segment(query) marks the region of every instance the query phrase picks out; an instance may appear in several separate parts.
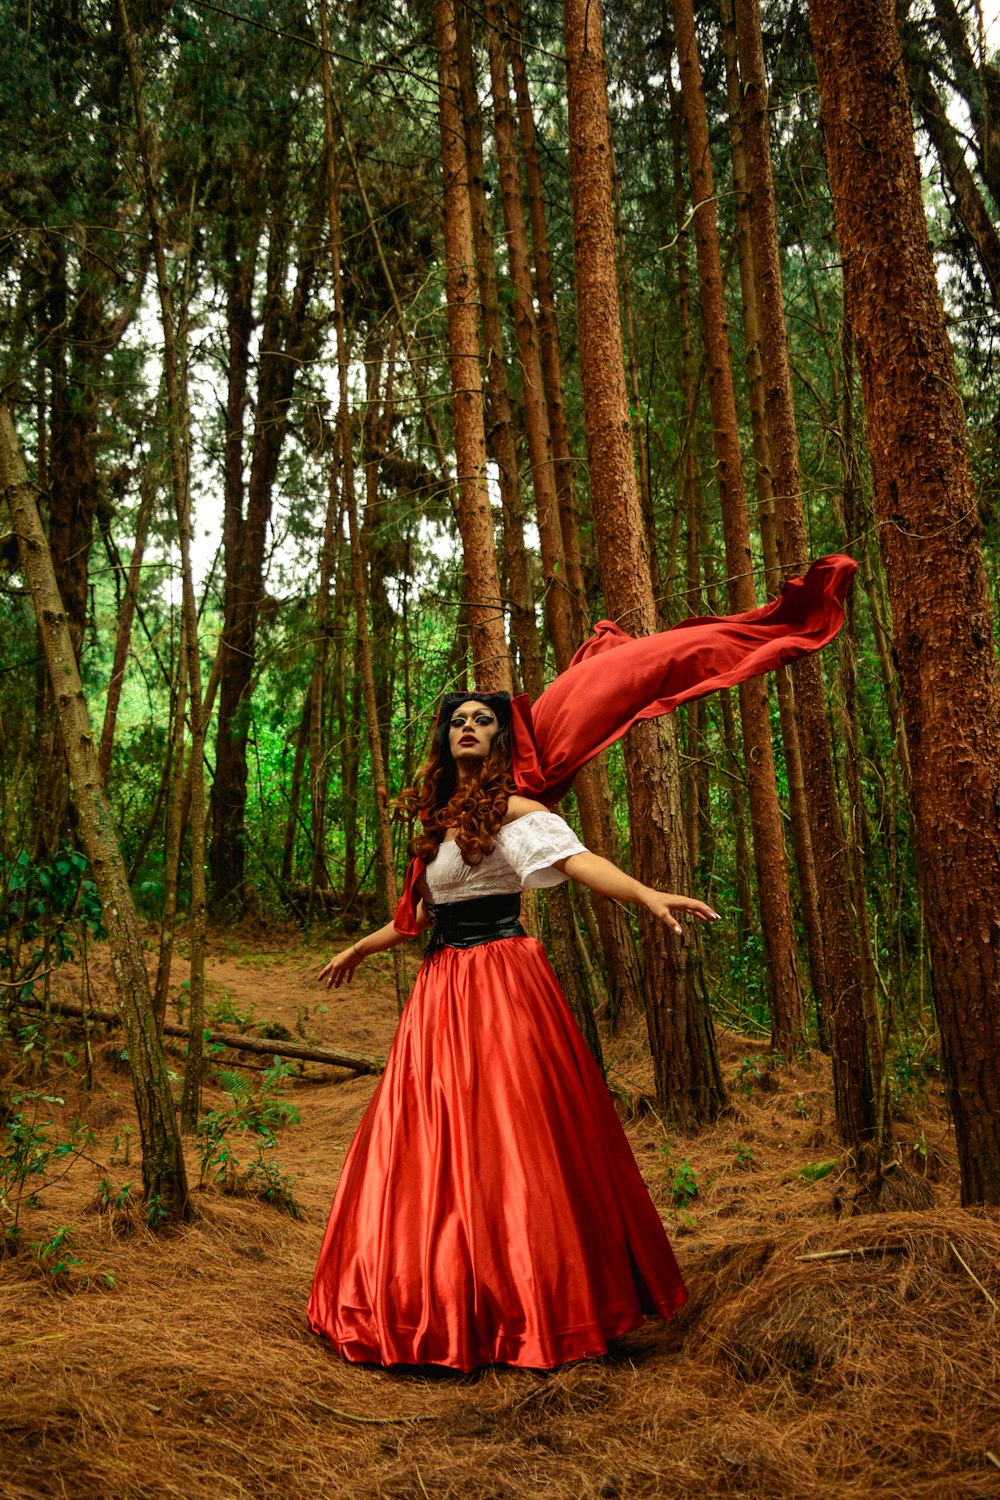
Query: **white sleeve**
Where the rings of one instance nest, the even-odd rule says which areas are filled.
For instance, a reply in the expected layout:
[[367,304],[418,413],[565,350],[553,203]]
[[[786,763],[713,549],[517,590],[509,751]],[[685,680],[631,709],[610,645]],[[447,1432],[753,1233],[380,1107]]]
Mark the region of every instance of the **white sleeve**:
[[569,878],[553,867],[553,862],[587,851],[566,822],[557,814],[545,811],[530,813],[502,827],[495,837],[495,843],[503,857],[516,873],[525,888],[540,888],[558,885]]

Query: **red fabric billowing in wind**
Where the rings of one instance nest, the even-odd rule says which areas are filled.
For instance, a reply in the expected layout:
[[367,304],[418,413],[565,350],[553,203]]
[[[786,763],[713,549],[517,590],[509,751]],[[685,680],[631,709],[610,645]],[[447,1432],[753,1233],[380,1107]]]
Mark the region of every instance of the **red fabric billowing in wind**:
[[[783,666],[823,647],[836,636],[843,622],[843,603],[858,565],[850,557],[834,554],[818,559],[803,577],[787,582],[776,600],[751,611],[735,615],[694,617],[654,636],[633,638],[609,620],[599,622],[592,637],[581,646],[566,670],[557,677],[532,705],[524,694],[512,701],[513,772],[518,792],[552,806],[566,793],[578,769],[625,734],[634,723],[668,713],[679,705]],[[412,861],[394,920],[398,931],[416,933],[415,889],[424,867],[421,861]]]

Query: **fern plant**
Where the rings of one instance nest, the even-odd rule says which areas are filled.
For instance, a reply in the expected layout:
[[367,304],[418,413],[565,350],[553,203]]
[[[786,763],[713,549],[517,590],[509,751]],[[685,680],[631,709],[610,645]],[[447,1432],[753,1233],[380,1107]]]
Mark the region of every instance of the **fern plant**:
[[[302,1213],[294,1194],[293,1181],[270,1156],[277,1143],[277,1131],[284,1126],[299,1123],[300,1111],[281,1094],[279,1084],[295,1071],[275,1055],[272,1066],[264,1071],[256,1085],[245,1075],[229,1068],[218,1071],[217,1080],[232,1102],[203,1116],[196,1130],[201,1186],[212,1180],[225,1194],[256,1196],[299,1218]],[[252,1153],[246,1160],[246,1147]]]

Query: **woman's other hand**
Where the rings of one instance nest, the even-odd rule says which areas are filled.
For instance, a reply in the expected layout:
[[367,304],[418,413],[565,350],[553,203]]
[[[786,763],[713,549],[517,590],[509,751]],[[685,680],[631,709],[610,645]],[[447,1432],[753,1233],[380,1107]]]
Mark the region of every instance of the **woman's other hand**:
[[647,888],[647,894],[643,902],[654,917],[665,923],[676,935],[681,935],[683,931],[675,913],[687,913],[701,921],[712,922],[720,920],[720,915],[704,902],[694,898]]
[[365,956],[358,953],[353,945],[331,959],[318,974],[317,982],[325,985],[328,990],[332,988],[339,989],[343,981],[350,983],[355,971]]

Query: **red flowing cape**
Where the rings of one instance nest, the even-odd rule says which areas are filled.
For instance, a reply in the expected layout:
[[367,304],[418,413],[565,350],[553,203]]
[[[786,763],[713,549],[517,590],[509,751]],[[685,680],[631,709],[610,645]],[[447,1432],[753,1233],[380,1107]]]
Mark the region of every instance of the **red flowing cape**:
[[[554,679],[533,705],[524,694],[512,699],[513,774],[518,793],[552,806],[567,792],[578,769],[622,736],[637,722],[660,716],[685,703],[775,669],[825,646],[842,628],[844,601],[857,567],[853,559],[836,553],[816,560],[803,577],[788,581],[775,601],[736,615],[692,617],[655,636],[633,638],[608,619],[598,623],[592,636],[579,647],[568,668]],[[416,859],[410,865],[393,923],[400,932],[416,934],[416,886],[426,866]]]

